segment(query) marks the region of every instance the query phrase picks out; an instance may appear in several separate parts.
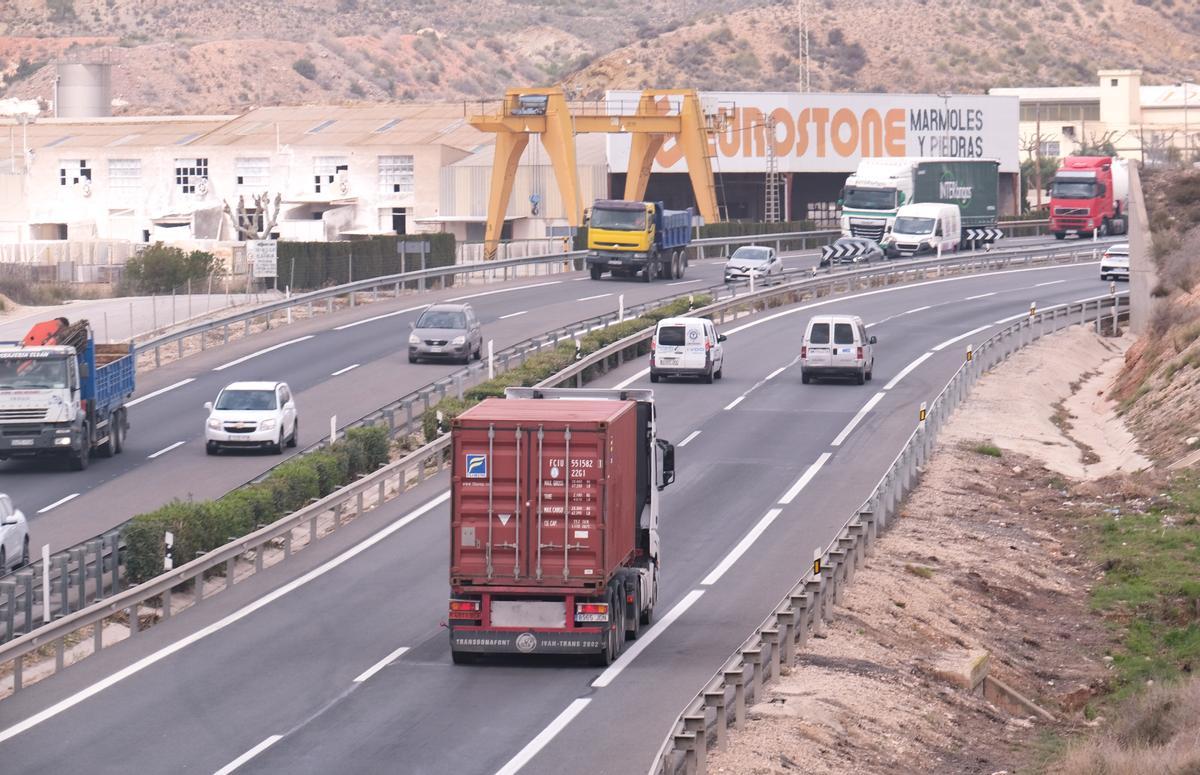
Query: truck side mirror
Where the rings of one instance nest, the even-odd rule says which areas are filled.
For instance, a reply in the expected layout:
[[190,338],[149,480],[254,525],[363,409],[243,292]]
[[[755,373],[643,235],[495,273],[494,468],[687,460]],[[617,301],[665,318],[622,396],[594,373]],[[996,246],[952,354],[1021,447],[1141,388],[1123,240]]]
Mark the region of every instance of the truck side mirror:
[[869,340],[869,344],[873,345],[877,343],[877,337],[873,336],[870,336]]
[[213,409],[213,402],[209,401],[205,402],[203,406],[205,410],[209,411],[210,413]]
[[724,342],[727,340],[727,336],[723,334],[718,334],[717,336],[717,340],[719,343]]
[[664,440],[660,439],[656,441],[662,462],[660,474],[660,482],[657,489],[661,490],[675,481],[674,446]]

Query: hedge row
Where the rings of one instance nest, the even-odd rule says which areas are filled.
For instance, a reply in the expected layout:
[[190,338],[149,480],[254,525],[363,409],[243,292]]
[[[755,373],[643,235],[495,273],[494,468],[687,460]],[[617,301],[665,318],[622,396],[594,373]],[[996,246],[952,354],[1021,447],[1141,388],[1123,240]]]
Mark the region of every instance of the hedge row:
[[174,501],[151,512],[135,516],[123,529],[127,576],[132,583],[140,583],[156,576],[163,570],[165,532],[170,531],[174,537],[173,559],[176,567],[293,512],[388,462],[390,442],[386,429],[381,427],[350,429],[344,438],[326,450],[296,457],[278,466],[263,482],[242,487],[214,501]]
[[817,230],[816,224],[810,220],[772,223],[758,222],[740,222],[736,221],[708,224],[698,227],[698,238],[714,238],[731,237],[777,233],[801,232]]
[[[573,341],[566,341],[551,349],[528,356],[523,364],[465,391],[463,399],[448,396],[422,414],[422,428],[426,442],[438,437],[437,412],[442,412],[444,428],[448,428],[450,421],[467,409],[487,397],[503,397],[506,387],[531,387],[571,365],[575,360],[576,351]],[[640,317],[588,333],[580,338],[580,352],[586,356],[612,343],[651,327],[664,318],[688,314],[691,309],[712,303],[709,295],[698,295],[691,300],[681,299],[647,312]]]
[[[279,287],[289,286],[294,290],[309,290],[350,282],[352,269],[354,281],[421,269],[420,256],[416,251],[417,240],[430,242],[426,258],[426,268],[449,266],[456,264],[456,245],[454,234],[436,233],[414,237],[379,236],[363,240],[328,242],[307,242],[279,241],[278,246],[277,270]],[[399,245],[405,239],[408,243],[403,264]],[[453,277],[445,279],[451,285]]]

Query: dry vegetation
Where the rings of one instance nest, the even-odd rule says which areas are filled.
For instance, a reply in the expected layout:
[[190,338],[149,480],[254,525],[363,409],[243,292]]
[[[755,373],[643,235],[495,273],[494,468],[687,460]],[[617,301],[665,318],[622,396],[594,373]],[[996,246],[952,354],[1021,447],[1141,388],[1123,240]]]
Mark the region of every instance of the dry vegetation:
[[[125,113],[224,113],[264,104],[497,97],[507,85],[564,83],[582,95],[593,96],[609,88],[678,87],[766,90],[796,87],[797,21],[794,2],[671,0],[647,8],[609,0],[583,5],[567,0],[485,0],[468,4],[422,0],[403,4],[372,0],[265,0],[202,0],[150,4],[133,0],[15,0],[0,18],[0,96],[50,97],[51,61],[60,56],[94,56],[102,48],[115,64],[114,89]],[[1091,84],[1097,68],[1135,65],[1146,69],[1148,81],[1166,79],[1200,61],[1200,17],[1185,0],[1066,0],[1052,5],[1002,0],[815,0],[810,23],[813,89],[907,92],[949,89],[976,93],[991,86]]]

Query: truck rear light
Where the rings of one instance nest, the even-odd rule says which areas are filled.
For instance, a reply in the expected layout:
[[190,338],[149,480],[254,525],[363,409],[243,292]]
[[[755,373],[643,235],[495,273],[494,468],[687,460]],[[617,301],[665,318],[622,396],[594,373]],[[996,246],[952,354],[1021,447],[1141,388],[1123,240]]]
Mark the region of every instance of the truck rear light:
[[449,619],[479,620],[482,616],[481,611],[481,603],[477,600],[469,600],[451,599],[449,605]]
[[656,339],[652,338],[650,342],[650,349],[653,353],[656,349]]
[[705,343],[705,350],[708,351],[712,349],[712,342],[706,338]]
[[857,349],[857,360],[864,360],[864,348],[860,345]]
[[608,612],[609,607],[607,603],[576,603],[575,622],[607,622],[609,617]]
[[807,359],[807,346],[803,344],[801,351],[801,359]]

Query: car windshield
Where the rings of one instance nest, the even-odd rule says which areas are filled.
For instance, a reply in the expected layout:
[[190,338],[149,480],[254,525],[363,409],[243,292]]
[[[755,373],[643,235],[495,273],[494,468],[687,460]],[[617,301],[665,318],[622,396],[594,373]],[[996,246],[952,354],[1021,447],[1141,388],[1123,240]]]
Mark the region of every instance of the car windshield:
[[39,389],[63,389],[68,387],[68,367],[65,358],[49,358],[47,359],[8,359],[0,360],[0,390]]
[[220,410],[251,411],[259,411],[272,410],[277,408],[276,394],[274,390],[240,390],[226,390],[222,392],[215,405],[215,409]]
[[465,315],[461,312],[446,310],[429,310],[422,315],[417,324],[417,328],[428,329],[465,329]]
[[592,227],[600,229],[641,231],[646,228],[646,214],[645,210],[623,209],[611,209],[593,208],[590,223]]
[[829,344],[830,338],[830,329],[828,323],[813,323],[808,341],[812,344]]
[[1061,180],[1055,180],[1052,185],[1051,197],[1057,199],[1089,199],[1096,197],[1096,183],[1089,181]]
[[834,343],[840,345],[847,345],[854,344],[853,327],[848,323],[836,323],[834,330]]
[[853,208],[875,210],[888,210],[896,207],[896,189],[847,188],[843,200],[843,208]]
[[931,218],[907,217],[898,217],[895,222],[893,232],[905,234],[927,234],[933,231],[935,219]]
[[736,250],[731,257],[731,261],[734,260],[741,262],[767,262],[770,257],[769,249],[765,248],[745,247],[741,247]]
[[686,332],[686,327],[682,325],[670,325],[659,328],[658,339],[658,344],[665,346],[682,346],[685,344]]

